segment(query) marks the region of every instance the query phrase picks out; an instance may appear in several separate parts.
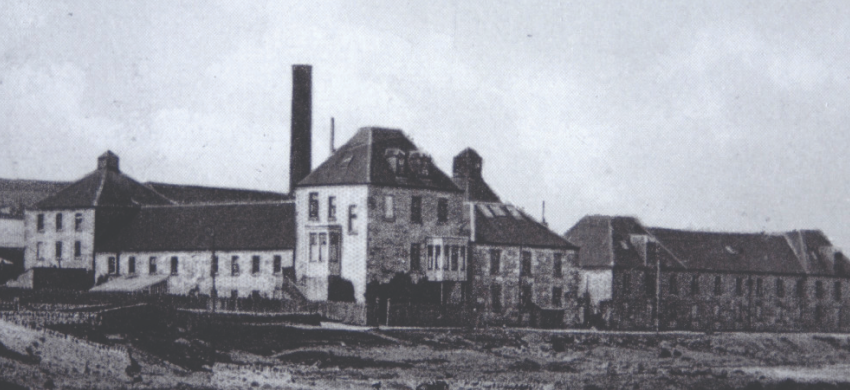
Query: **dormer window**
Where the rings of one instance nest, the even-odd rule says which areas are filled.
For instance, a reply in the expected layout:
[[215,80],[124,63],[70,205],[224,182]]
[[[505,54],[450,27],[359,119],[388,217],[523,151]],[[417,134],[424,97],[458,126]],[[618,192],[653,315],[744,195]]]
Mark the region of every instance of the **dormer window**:
[[397,175],[405,175],[405,165],[406,156],[405,152],[400,149],[396,148],[387,148],[384,154],[387,162],[392,172]]

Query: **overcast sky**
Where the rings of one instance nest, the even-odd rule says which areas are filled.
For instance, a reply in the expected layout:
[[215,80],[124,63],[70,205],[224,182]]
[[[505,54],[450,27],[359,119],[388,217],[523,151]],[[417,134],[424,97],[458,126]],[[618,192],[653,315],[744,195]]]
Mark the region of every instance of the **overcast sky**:
[[138,180],[287,191],[292,63],[314,65],[313,166],[327,158],[330,116],[336,117],[338,146],[363,126],[374,125],[401,128],[450,175],[452,156],[470,146],[484,157],[484,176],[502,199],[517,204],[539,218],[541,201],[546,201],[546,220],[561,234],[586,214],[637,215],[647,226],[759,232],[819,227],[844,249],[850,249],[850,52],[850,4],[845,1],[643,1],[566,1],[520,2],[344,1],[329,3],[267,1],[5,1],[0,2],[0,177],[74,181],[95,168],[96,157],[109,148],[120,156],[122,170]]

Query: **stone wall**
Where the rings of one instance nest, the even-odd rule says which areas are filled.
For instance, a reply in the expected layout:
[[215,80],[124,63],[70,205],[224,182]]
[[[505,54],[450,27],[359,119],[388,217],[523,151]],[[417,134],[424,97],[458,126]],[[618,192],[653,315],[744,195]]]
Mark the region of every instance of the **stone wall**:
[[[94,250],[95,211],[91,209],[82,209],[78,210],[57,210],[53,211],[33,210],[26,210],[24,218],[24,230],[26,246],[25,257],[25,269],[40,267],[80,268],[91,270]],[[82,223],[79,231],[75,226],[75,216],[78,212],[82,217]],[[62,242],[62,256],[57,259],[56,252],[56,242]],[[62,214],[62,227],[58,231],[56,225],[56,214]],[[81,244],[81,251],[80,256],[75,256],[75,244],[78,240]],[[38,229],[38,215],[43,215],[44,221],[43,229]],[[42,252],[39,256],[38,250],[40,242]]]
[[[810,276],[779,274],[754,274],[663,270],[660,277],[660,329],[674,329],[708,331],[789,331],[850,332],[850,279],[830,276]],[[614,269],[614,298],[609,322],[611,327],[619,329],[654,329],[655,291],[647,291],[647,287],[656,277],[655,269]],[[797,284],[801,282],[802,290],[798,293]],[[836,292],[836,282],[840,283],[840,289]]]
[[[474,301],[473,309],[484,323],[491,324],[530,325],[532,309],[522,307],[520,299],[522,285],[530,286],[532,296],[531,300],[537,308],[547,310],[564,310],[563,325],[574,325],[577,319],[578,311],[576,304],[580,287],[580,276],[576,264],[568,261],[576,257],[570,257],[567,250],[474,244],[473,249],[473,282],[472,293]],[[520,276],[521,256],[522,251],[530,252],[532,257],[532,268],[530,276]],[[555,277],[553,262],[555,252],[563,255],[562,272],[560,277]],[[500,252],[499,270],[495,275],[491,274],[491,253],[494,249]],[[493,285],[501,289],[501,309],[495,307],[493,300]],[[561,289],[560,304],[553,300],[553,286]]]

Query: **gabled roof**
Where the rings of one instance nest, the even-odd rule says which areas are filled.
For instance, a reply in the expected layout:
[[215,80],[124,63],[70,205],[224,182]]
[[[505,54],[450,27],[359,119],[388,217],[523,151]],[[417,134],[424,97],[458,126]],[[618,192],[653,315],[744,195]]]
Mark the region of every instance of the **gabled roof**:
[[366,184],[385,186],[424,188],[446,191],[459,192],[461,191],[450,178],[433,164],[429,164],[428,175],[415,174],[408,168],[409,164],[405,164],[401,169],[393,170],[386,158],[388,151],[398,150],[408,157],[411,152],[419,152],[418,148],[405,135],[401,130],[371,127],[361,129],[345,144],[336,151],[323,163],[297,185],[301,187],[308,186]]
[[634,267],[646,265],[631,238],[636,234],[658,244],[658,257],[665,268],[726,272],[804,274],[819,275],[850,274],[850,261],[842,254],[832,254],[832,245],[822,232],[809,230],[786,233],[738,233],[695,231],[661,228],[646,228],[636,218],[615,216],[585,216],[566,233],[565,237],[581,247],[579,258],[582,267]]
[[37,180],[4,179],[0,179],[0,214],[13,217],[23,217],[23,209],[33,207],[36,203],[68,186],[72,182],[45,181]]
[[147,182],[145,185],[178,204],[204,204],[223,203],[256,202],[283,201],[292,199],[288,194],[266,191],[200,186],[171,184],[151,182]]
[[274,250],[293,249],[295,244],[295,233],[294,202],[275,202],[273,203],[257,203],[210,205],[150,206],[139,209],[119,231],[107,238],[96,243],[96,250],[105,252],[126,251],[168,251],[209,250],[214,246],[218,250]]
[[579,249],[574,245],[550,230],[514,206],[497,203],[475,203],[475,241],[481,243],[503,245],[536,247],[570,249]]
[[776,234],[758,233],[726,233],[678,230],[659,228],[650,228],[649,231],[661,242],[681,259],[688,269],[737,272],[778,273],[801,274],[805,272],[784,236]]
[[[79,180],[67,186],[58,192],[44,199],[36,204],[36,208],[44,209],[88,208],[97,206],[106,207],[116,206],[121,207],[145,205],[166,205],[174,203],[168,199],[120,172],[117,165],[117,156],[108,151],[99,158],[98,169]],[[109,161],[108,165],[103,161]]]

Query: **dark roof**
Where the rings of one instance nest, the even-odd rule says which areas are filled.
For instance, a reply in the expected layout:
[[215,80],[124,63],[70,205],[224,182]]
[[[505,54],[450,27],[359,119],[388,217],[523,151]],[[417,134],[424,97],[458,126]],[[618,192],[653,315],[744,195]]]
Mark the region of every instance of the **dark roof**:
[[464,200],[468,201],[489,202],[499,203],[501,200],[484,180],[481,173],[482,169],[483,160],[479,154],[472,148],[466,148],[453,158],[453,172],[452,179],[455,184],[466,193],[464,195]]
[[650,228],[649,230],[659,241],[682,261],[688,269],[741,272],[786,273],[799,274],[805,271],[783,235],[762,233],[726,233],[678,230],[659,228]]
[[264,202],[275,201],[285,201],[290,199],[289,194],[265,191],[212,187],[148,182],[144,184],[158,193],[179,204],[200,204],[223,203]]
[[475,240],[480,243],[504,245],[538,247],[552,248],[579,249],[575,245],[561,237],[513,206],[497,203],[475,203]]
[[0,179],[0,214],[12,217],[22,217],[24,209],[33,207],[36,203],[66,187],[71,182],[42,181],[38,180]]
[[816,230],[797,230],[786,233],[786,238],[791,248],[797,256],[800,262],[801,267],[811,274],[829,274],[836,273],[844,275],[850,275],[850,263],[847,262],[847,257],[840,253],[833,255],[832,248],[832,244],[823,232]]
[[121,206],[119,207],[146,205],[164,205],[173,204],[170,200],[115,169],[100,168],[36,204],[36,208],[46,209],[86,208],[98,206]]
[[369,127],[360,129],[352,138],[298,184],[298,186],[313,186],[355,184],[368,184],[386,186],[424,188],[457,192],[461,191],[445,173],[429,162],[427,176],[409,168],[410,164],[402,164],[401,168],[394,171],[386,157],[388,153],[397,150],[408,156],[413,152],[421,153],[416,146],[405,135],[401,130]]
[[215,248],[222,250],[260,250],[293,249],[295,244],[295,233],[294,202],[276,202],[274,203],[252,203],[242,204],[159,206],[143,207],[116,233],[96,243],[96,251],[166,251],[209,250],[213,244],[211,232],[215,233]]
[[568,240],[574,243],[580,247],[579,258],[579,263],[581,267],[613,267],[614,263],[611,234],[611,226],[610,221],[611,217],[603,216],[585,216],[563,235]]

